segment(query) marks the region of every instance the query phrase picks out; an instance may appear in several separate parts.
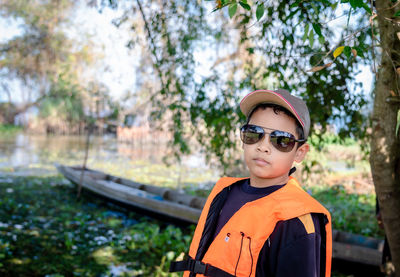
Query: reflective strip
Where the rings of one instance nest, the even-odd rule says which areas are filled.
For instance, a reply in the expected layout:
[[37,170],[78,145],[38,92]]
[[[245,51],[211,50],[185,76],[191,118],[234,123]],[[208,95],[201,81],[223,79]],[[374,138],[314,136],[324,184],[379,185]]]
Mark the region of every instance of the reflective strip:
[[308,234],[315,233],[315,228],[313,220],[311,214],[306,214],[298,217],[303,224],[307,233]]

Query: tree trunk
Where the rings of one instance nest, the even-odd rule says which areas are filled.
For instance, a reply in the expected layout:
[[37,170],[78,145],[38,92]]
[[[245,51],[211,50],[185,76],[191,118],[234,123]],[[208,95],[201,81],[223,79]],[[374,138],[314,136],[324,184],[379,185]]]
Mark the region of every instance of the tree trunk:
[[400,99],[399,80],[399,76],[396,72],[396,67],[400,67],[400,42],[397,36],[400,29],[391,19],[398,8],[391,8],[393,4],[388,0],[375,0],[378,15],[378,19],[381,49],[381,59],[380,68],[378,72],[376,82],[374,106],[372,120],[372,133],[370,162],[375,188],[381,211],[382,217],[392,256],[392,260],[394,265],[397,270],[396,276],[400,276],[400,151],[399,138],[396,134],[397,113],[400,106],[398,100]]

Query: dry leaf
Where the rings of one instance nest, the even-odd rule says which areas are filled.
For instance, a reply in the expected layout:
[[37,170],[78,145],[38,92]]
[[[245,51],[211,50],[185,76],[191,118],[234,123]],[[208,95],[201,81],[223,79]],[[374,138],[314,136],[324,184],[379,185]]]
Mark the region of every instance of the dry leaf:
[[397,36],[400,41],[400,32],[397,32]]
[[395,92],[392,90],[390,90],[390,94],[394,97],[396,96]]
[[306,71],[309,72],[317,72],[326,68],[332,65],[333,63],[334,62],[329,62],[331,63],[328,63],[322,66],[316,66]]
[[312,68],[308,70],[306,71],[308,72],[316,72],[321,70],[325,68],[325,66],[317,66]]
[[357,57],[357,50],[355,49],[351,49],[352,53],[354,57]]
[[400,67],[397,67],[396,70],[397,74],[400,75]]

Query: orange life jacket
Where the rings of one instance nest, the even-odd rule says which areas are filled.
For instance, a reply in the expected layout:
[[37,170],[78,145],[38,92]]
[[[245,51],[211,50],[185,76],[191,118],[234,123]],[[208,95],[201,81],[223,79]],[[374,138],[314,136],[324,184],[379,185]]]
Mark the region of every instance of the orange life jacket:
[[[326,254],[320,257],[326,257],[325,266],[325,276],[329,277],[331,272],[332,243],[331,220],[330,214],[322,205],[303,190],[300,186],[295,178],[291,177],[289,182],[283,187],[267,196],[251,202],[247,203],[236,212],[223,227],[211,243],[201,262],[218,268],[234,276],[255,276],[258,257],[261,250],[266,241],[275,228],[277,222],[287,220],[298,217],[303,219],[302,221],[307,231],[310,222],[314,228],[311,216],[308,217],[308,223],[304,221],[310,213],[319,213],[324,214],[327,218],[329,222],[325,225],[326,239],[322,238],[326,243]],[[193,259],[195,258],[204,228],[207,216],[213,199],[226,187],[242,179],[240,178],[223,177],[219,180],[211,192],[200,216],[189,251],[189,256]],[[190,272],[185,270],[184,277],[188,277]],[[195,276],[204,276],[198,274]]]

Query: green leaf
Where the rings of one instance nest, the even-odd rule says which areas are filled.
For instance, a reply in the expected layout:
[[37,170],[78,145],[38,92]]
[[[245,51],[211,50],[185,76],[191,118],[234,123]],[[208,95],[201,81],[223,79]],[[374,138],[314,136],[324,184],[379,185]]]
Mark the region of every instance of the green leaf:
[[306,24],[303,37],[303,42],[308,38],[308,34],[310,26],[308,25],[310,24]]
[[293,11],[292,11],[286,19],[285,22],[292,18],[294,15],[300,11],[301,11],[301,9],[297,9]]
[[313,29],[311,29],[308,36],[311,49],[312,47],[313,49],[314,39],[314,33]]
[[322,53],[318,53],[311,55],[309,61],[309,62],[311,65],[320,63],[324,56]]
[[347,46],[345,46],[344,49],[344,51],[343,51],[346,57],[349,58],[352,56],[351,47]]
[[321,35],[318,39],[320,44],[323,45],[325,42],[325,38],[322,36]]
[[239,1],[239,4],[245,9],[250,11],[251,9],[250,5],[249,5],[243,1]]
[[357,5],[356,0],[351,0],[349,1],[352,8],[357,8]]
[[254,48],[252,47],[250,47],[245,50],[247,50],[249,54],[254,54]]
[[363,0],[350,0],[350,5],[353,6],[351,7],[355,9],[357,8],[361,8],[363,5]]
[[371,15],[372,13],[372,12],[368,4],[364,3],[363,2],[362,8],[363,6],[364,10],[366,10],[367,13]]
[[400,10],[398,10],[394,15],[394,17],[400,17]]
[[396,136],[398,136],[398,132],[400,127],[400,110],[398,110],[397,117],[396,132]]
[[260,19],[264,14],[264,8],[263,4],[261,4],[257,6],[256,12],[256,16],[257,20],[261,20]]
[[333,11],[336,10],[337,6],[338,6],[339,2],[336,2],[332,4],[331,7],[331,8]]
[[314,6],[316,5],[312,2],[310,2],[310,4],[316,14],[320,13],[319,12],[319,7],[318,6]]
[[230,5],[228,10],[230,18],[234,18],[233,17],[235,14],[237,10],[237,4],[235,3]]
[[347,21],[347,24],[346,25],[348,29],[349,25],[349,24],[352,12],[353,9],[352,6],[349,10]]
[[357,55],[362,58],[365,58],[364,53],[364,52],[363,48],[359,47],[352,47],[357,51]]
[[319,35],[317,36],[322,36],[320,25],[316,23],[311,24],[313,25],[313,27],[314,31]]

